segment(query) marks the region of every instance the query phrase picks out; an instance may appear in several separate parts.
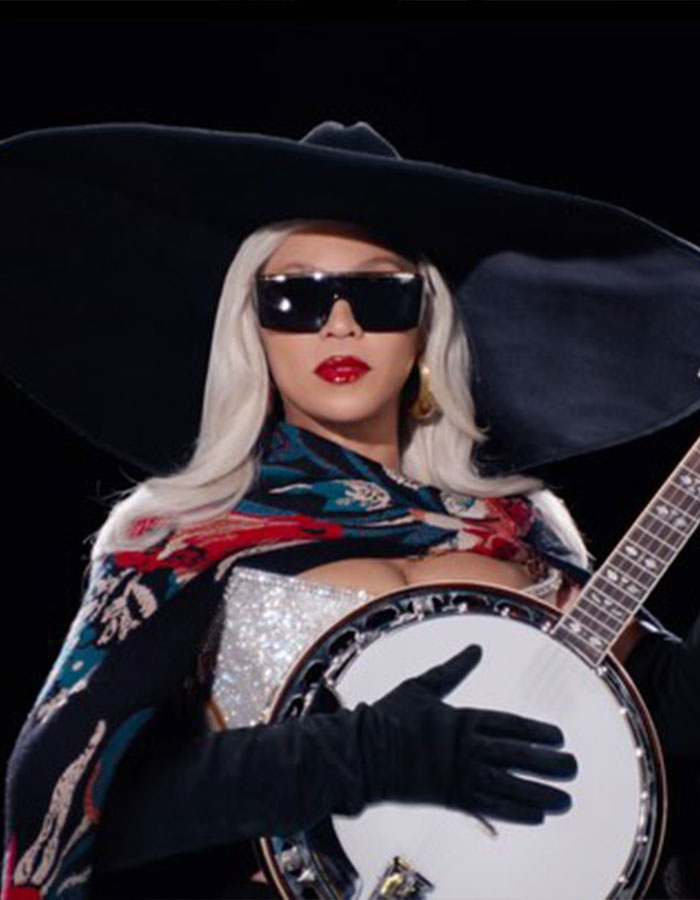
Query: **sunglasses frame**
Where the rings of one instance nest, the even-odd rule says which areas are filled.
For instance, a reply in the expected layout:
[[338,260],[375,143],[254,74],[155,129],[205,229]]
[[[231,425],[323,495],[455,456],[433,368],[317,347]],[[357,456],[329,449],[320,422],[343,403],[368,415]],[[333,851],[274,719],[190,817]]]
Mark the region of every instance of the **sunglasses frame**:
[[286,329],[271,325],[260,325],[289,333],[315,333],[325,325],[337,299],[347,299],[353,310],[353,315],[364,330],[372,332],[373,328],[368,328],[360,321],[362,314],[358,312],[355,302],[351,296],[345,297],[345,293],[352,294],[346,282],[377,281],[398,281],[406,283],[417,283],[420,287],[420,305],[417,320],[412,326],[378,329],[377,332],[402,331],[418,326],[422,315],[425,300],[424,291],[425,282],[423,274],[416,272],[380,272],[368,271],[334,272],[310,271],[301,273],[279,273],[268,275],[259,275],[255,277],[256,297],[256,310],[260,321],[260,296],[258,292],[260,286],[270,282],[282,284],[288,281],[313,281],[317,283],[340,282],[327,304],[322,325],[301,331],[296,329]]

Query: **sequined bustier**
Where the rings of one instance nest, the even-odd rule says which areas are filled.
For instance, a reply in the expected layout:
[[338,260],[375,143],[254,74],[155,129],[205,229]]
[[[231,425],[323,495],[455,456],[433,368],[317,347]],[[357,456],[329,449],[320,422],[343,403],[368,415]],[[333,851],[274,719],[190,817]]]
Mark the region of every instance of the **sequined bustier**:
[[[200,678],[211,683],[211,697],[223,717],[227,728],[250,726],[261,721],[266,709],[290,669],[307,647],[341,618],[379,595],[363,590],[322,585],[300,576],[285,575],[237,565],[232,571],[225,588],[220,612],[200,657]],[[555,594],[562,582],[562,572],[552,567],[545,578],[520,592],[546,599]]]

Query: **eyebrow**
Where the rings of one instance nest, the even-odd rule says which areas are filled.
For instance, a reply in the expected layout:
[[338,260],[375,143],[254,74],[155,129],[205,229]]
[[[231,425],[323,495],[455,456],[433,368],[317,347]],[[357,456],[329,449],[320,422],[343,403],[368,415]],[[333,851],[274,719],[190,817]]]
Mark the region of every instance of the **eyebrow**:
[[[388,262],[402,269],[404,262],[393,257],[385,256],[375,256],[360,263],[359,266],[366,266],[372,263],[381,262]],[[284,270],[288,271],[292,269],[313,270],[320,270],[318,266],[297,262],[292,262],[284,265]]]

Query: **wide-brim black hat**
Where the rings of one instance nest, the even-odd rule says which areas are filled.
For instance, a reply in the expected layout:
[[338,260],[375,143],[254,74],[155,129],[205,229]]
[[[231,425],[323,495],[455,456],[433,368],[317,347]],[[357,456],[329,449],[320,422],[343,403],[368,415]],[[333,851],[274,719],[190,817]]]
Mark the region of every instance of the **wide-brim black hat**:
[[406,160],[366,121],[348,127],[330,120],[300,139],[141,123],[114,123],[35,130],[0,141],[0,291],[2,299],[1,362],[5,375],[75,431],[97,445],[153,473],[166,473],[187,460],[197,436],[214,318],[224,276],[241,241],[260,225],[287,218],[319,217],[353,221],[377,231],[397,246],[425,253],[442,271],[458,302],[474,356],[473,390],[479,423],[491,429],[479,457],[486,472],[521,470],[627,441],[671,424],[700,408],[700,248],[617,205],[424,161]]

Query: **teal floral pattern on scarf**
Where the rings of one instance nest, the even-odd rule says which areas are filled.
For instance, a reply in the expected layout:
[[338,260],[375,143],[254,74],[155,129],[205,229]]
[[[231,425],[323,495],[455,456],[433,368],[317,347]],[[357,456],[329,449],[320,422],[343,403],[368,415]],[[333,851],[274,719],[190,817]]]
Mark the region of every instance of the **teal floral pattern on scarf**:
[[[85,900],[89,895],[94,851],[102,809],[119,760],[152,719],[157,709],[178,691],[189,672],[216,613],[228,571],[241,560],[250,566],[293,575],[327,561],[356,557],[408,557],[462,550],[524,563],[535,557],[562,568],[581,584],[588,578],[527,497],[478,498],[449,492],[420,482],[321,436],[280,421],[261,440],[262,464],[257,482],[239,503],[211,521],[173,528],[144,550],[116,550],[92,565],[82,601],[59,654],[23,726],[8,763],[2,900]],[[139,535],[163,522],[153,518],[133,522],[132,534]]]

